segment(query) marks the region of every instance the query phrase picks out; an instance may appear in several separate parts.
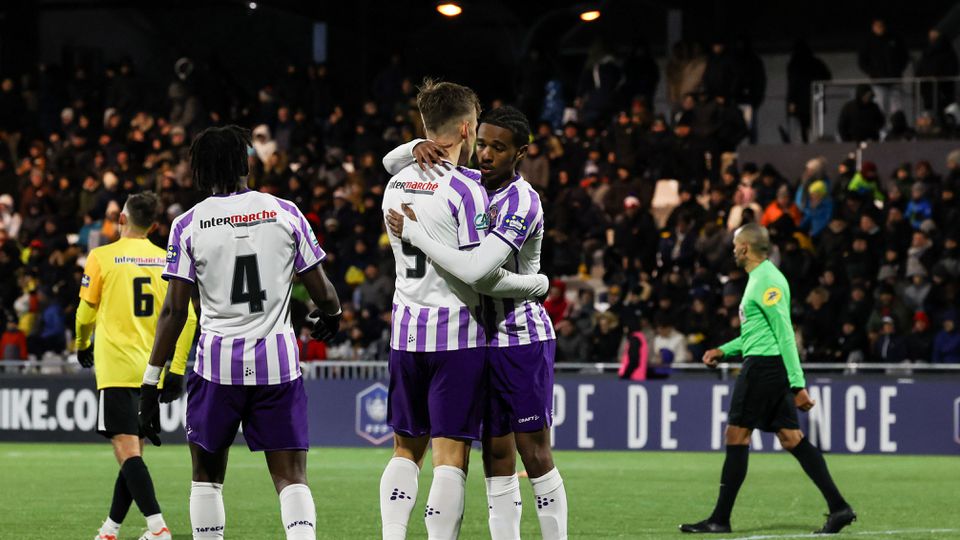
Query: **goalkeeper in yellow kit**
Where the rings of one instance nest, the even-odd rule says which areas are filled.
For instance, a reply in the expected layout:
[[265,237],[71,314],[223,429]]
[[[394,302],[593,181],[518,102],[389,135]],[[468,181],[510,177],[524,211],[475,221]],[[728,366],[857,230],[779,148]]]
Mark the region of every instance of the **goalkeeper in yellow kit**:
[[[147,522],[147,530],[140,539],[169,540],[171,536],[162,516],[149,472],[142,458],[143,443],[138,421],[139,394],[145,368],[152,348],[159,312],[166,296],[167,282],[161,278],[167,252],[149,241],[146,236],[155,228],[160,209],[158,198],[152,192],[134,194],[128,198],[120,216],[121,238],[115,242],[95,249],[88,254],[81,285],[76,320],[76,343],[78,360],[84,368],[95,366],[99,402],[97,431],[111,440],[120,471],[115,484],[110,513],[95,539],[116,540],[120,526],[132,502],[136,501]],[[164,378],[161,401],[170,402],[181,396],[186,361],[196,327],[196,315],[191,309],[187,323],[179,338],[169,371]],[[94,327],[96,331],[95,343],[90,346]]]

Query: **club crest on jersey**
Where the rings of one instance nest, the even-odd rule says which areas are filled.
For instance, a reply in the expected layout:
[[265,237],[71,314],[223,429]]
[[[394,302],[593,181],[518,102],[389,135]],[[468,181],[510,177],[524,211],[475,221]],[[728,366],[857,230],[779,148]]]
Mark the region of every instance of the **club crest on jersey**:
[[489,229],[490,219],[489,215],[485,213],[483,214],[478,214],[475,216],[474,223],[475,229],[479,231]]
[[85,274],[84,273],[81,279],[81,287],[89,287],[90,285],[91,279],[89,275]]
[[355,431],[357,435],[375,445],[379,445],[393,438],[393,431],[387,423],[387,406],[388,390],[386,386],[381,383],[376,383],[357,393],[356,402]]
[[433,195],[439,187],[439,183],[435,182],[414,180],[397,180],[390,186],[396,189],[400,189],[406,193],[415,194]]
[[503,220],[503,227],[507,229],[521,234],[527,231],[528,226],[524,218],[515,214],[506,216]]
[[772,306],[778,303],[783,297],[783,292],[779,288],[775,287],[770,287],[764,291],[762,301],[765,306]]
[[167,249],[166,256],[166,262],[169,264],[176,264],[179,258],[179,247],[175,245],[169,245]]

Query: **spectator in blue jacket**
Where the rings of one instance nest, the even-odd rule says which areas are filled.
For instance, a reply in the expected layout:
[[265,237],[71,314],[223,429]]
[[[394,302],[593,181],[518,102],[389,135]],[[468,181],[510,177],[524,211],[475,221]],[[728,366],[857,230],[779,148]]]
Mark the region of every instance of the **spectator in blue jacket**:
[[935,363],[960,363],[960,332],[957,331],[956,325],[957,313],[952,309],[945,311],[942,320],[942,329],[935,337],[933,346],[932,361]]
[[911,199],[907,205],[905,213],[905,217],[909,220],[914,230],[919,230],[922,223],[927,220],[931,219],[933,215],[933,208],[929,199],[926,195],[926,186],[921,182],[915,182],[912,187],[911,192]]
[[811,237],[816,238],[826,228],[833,216],[833,201],[829,193],[829,188],[825,180],[818,180],[810,184],[807,190],[807,196],[803,197],[803,190],[797,190],[796,203],[802,209],[803,218],[800,224],[800,229],[809,231]]

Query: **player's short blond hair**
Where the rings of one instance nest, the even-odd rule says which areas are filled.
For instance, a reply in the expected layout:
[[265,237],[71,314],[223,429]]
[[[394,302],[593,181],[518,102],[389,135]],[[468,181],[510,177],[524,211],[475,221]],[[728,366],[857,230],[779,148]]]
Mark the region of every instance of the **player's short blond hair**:
[[425,78],[422,85],[418,87],[417,105],[422,117],[425,129],[432,134],[440,134],[451,128],[458,127],[460,122],[473,114],[479,116],[481,109],[479,100],[473,89],[454,83],[434,80],[430,78]]

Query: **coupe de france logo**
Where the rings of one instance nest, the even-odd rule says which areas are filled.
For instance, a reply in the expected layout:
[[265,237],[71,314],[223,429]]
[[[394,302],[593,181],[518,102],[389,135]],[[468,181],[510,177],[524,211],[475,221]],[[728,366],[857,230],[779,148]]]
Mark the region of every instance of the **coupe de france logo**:
[[356,402],[355,430],[360,437],[375,445],[379,445],[391,439],[393,435],[392,429],[387,425],[387,406],[388,388],[381,383],[376,383],[357,393]]

